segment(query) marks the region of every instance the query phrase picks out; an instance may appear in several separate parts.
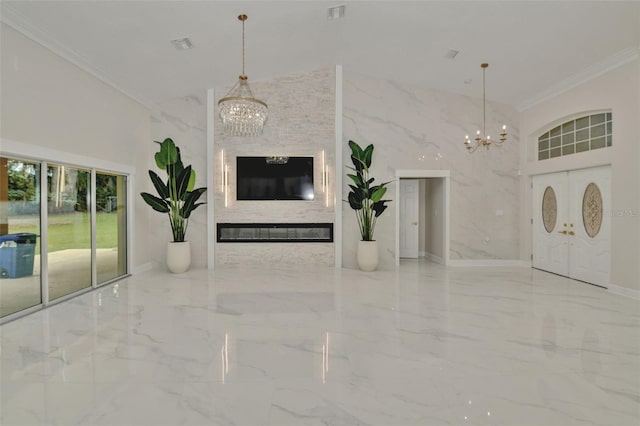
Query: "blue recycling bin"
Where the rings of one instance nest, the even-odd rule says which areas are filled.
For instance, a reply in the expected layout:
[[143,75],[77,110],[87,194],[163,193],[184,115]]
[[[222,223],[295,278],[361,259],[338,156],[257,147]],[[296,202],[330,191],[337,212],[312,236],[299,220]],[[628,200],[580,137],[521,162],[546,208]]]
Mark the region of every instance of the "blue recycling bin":
[[18,233],[16,234],[8,234],[0,236],[0,278],[18,278],[33,275],[36,240],[37,235],[29,233]]

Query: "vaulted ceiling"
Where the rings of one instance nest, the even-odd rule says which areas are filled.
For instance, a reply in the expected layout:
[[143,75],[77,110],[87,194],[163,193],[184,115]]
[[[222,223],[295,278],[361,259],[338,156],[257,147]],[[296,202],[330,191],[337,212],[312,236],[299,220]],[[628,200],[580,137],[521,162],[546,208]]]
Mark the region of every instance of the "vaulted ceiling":
[[[224,88],[234,84],[241,70],[241,25],[236,15],[246,12],[246,70],[251,82],[341,64],[349,70],[472,96],[481,96],[481,62],[487,62],[487,98],[516,106],[524,105],[560,83],[589,70],[637,53],[640,45],[640,2],[522,1],[491,2],[485,1],[348,1],[344,2],[304,1],[3,1],[0,7],[2,20],[115,85],[130,95],[149,104],[185,95],[202,93],[209,87]],[[336,20],[327,20],[327,8],[337,4],[346,4],[346,17]],[[177,51],[169,40],[189,36],[194,46],[192,50]],[[451,48],[460,52],[454,60],[445,57]]]

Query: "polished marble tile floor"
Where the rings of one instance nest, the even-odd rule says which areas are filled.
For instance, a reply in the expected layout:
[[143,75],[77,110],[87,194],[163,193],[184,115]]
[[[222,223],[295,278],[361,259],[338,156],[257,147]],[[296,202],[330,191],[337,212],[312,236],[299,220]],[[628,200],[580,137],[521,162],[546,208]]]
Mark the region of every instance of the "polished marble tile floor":
[[449,268],[427,262],[407,261],[398,270],[367,273],[345,269],[313,268],[308,270],[219,268],[215,271],[195,270],[178,276],[152,270],[1,326],[0,425],[395,425],[640,425],[640,302],[612,294],[593,286],[527,268]]

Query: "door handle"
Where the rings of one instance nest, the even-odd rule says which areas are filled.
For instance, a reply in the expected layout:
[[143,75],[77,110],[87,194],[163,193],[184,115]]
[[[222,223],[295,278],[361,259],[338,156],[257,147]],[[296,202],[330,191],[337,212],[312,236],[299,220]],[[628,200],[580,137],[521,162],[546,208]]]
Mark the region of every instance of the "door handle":
[[565,235],[567,235],[567,231],[565,230],[557,232]]
[[416,221],[412,222],[412,225],[418,225],[418,223],[419,222]]
[[[575,235],[575,232],[574,231],[569,231],[569,235],[573,235],[571,236]],[[565,232],[566,234],[566,231]]]

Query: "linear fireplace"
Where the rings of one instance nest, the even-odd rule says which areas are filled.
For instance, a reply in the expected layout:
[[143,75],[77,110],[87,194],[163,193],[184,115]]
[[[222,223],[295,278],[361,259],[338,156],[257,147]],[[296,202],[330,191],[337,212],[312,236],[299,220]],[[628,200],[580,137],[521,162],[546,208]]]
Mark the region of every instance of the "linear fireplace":
[[217,243],[252,243],[259,242],[292,243],[322,243],[333,242],[333,223],[217,223]]

